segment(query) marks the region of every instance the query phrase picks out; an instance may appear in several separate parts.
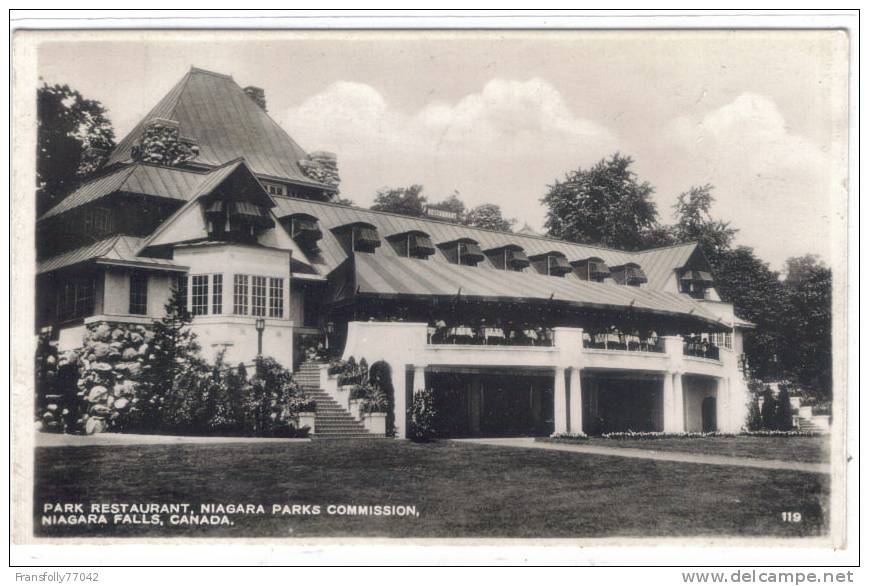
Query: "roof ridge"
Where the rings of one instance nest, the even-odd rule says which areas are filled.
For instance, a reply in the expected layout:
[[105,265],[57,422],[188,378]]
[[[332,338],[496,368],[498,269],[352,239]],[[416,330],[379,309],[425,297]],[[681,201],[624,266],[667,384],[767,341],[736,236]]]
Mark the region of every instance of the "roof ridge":
[[636,251],[642,254],[663,250],[670,248],[682,247],[687,246],[695,245],[699,245],[699,241],[693,240],[688,242],[666,245],[647,249],[640,251]]
[[205,74],[235,81],[234,80],[231,74],[226,74],[213,71],[201,68],[191,65],[190,69],[188,74],[195,74],[193,73],[201,74]]
[[313,200],[309,200],[291,196],[273,195],[271,197],[292,201],[301,201],[321,205],[325,205],[343,209],[351,209],[379,215],[383,215],[414,220],[419,220],[464,228],[470,230],[477,230],[493,234],[517,236],[521,238],[529,238],[571,245],[595,248],[612,252],[627,254],[638,254],[655,249],[648,249],[644,251],[632,251],[608,247],[597,244],[589,244],[576,242],[539,235],[520,234],[516,232],[506,232],[492,229],[466,225],[426,216],[413,216],[361,207],[341,204],[333,202],[324,202]]

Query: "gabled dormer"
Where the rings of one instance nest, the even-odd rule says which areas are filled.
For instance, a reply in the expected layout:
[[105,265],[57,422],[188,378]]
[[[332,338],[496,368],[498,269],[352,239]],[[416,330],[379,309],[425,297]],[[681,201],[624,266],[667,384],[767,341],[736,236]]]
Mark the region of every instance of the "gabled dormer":
[[555,250],[544,253],[535,255],[530,257],[530,261],[538,272],[545,275],[563,277],[567,274],[573,271],[564,254]]
[[276,205],[244,163],[229,164],[224,173],[216,172],[200,189],[199,203],[204,211],[207,223],[208,239],[213,241],[256,242],[261,233],[276,226],[269,210]]
[[372,224],[362,221],[345,224],[331,229],[339,238],[345,248],[349,252],[355,252],[374,253],[377,248],[381,246],[381,240],[376,227]]
[[711,274],[706,271],[683,268],[678,271],[679,292],[687,294],[696,299],[703,299],[707,298],[707,291],[715,285]]
[[590,257],[585,259],[574,261],[570,263],[573,268],[576,275],[582,280],[598,282],[603,282],[606,278],[610,277],[610,270],[604,260],[598,257]]
[[648,281],[647,277],[639,264],[632,262],[621,265],[610,267],[611,276],[616,283],[623,285],[634,286],[638,287]]
[[448,261],[454,264],[459,264],[467,266],[475,266],[486,258],[477,241],[470,238],[461,238],[456,240],[440,243],[437,246],[442,250]]
[[514,244],[508,244],[508,245],[486,250],[485,253],[494,266],[501,270],[521,271],[530,265],[530,261],[522,247]]
[[428,233],[418,230],[411,230],[387,236],[387,239],[392,245],[396,252],[399,256],[422,259],[426,259],[435,253],[435,248]]

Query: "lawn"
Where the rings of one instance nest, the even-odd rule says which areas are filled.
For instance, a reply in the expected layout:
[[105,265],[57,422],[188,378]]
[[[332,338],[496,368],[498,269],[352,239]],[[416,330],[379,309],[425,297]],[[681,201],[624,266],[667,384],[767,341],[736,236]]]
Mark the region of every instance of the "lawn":
[[[824,534],[827,529],[829,476],[788,471],[662,462],[531,449],[484,446],[444,441],[424,445],[389,440],[380,441],[268,444],[105,446],[37,448],[34,523],[40,536],[241,536],[527,537],[676,536],[799,536]],[[41,526],[43,503],[188,503],[196,508],[205,503],[264,504],[266,514],[230,515],[232,526],[169,525],[165,515],[163,526],[135,524]],[[325,514],[328,504],[412,505],[419,516],[342,516]],[[320,505],[320,515],[271,515],[271,504]],[[782,511],[800,512],[800,523],[783,522]]]
[[649,439],[643,440],[591,438],[587,440],[577,440],[577,444],[615,447],[634,448],[665,451],[673,451],[702,454],[768,459],[814,463],[826,463],[830,461],[830,436],[804,437],[772,437],[738,436],[732,437],[681,438]]

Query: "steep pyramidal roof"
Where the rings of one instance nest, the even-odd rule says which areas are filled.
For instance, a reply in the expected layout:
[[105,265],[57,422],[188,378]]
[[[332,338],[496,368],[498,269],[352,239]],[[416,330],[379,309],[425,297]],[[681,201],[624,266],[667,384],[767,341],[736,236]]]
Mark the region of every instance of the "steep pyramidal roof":
[[141,135],[144,124],[157,117],[177,121],[180,125],[181,136],[197,140],[201,154],[192,162],[213,166],[218,166],[243,156],[254,173],[309,185],[321,185],[306,176],[298,163],[308,155],[263,109],[256,104],[230,76],[192,67],[182,80],[160,101],[118,145],[111,155],[108,164],[130,161],[130,150]]

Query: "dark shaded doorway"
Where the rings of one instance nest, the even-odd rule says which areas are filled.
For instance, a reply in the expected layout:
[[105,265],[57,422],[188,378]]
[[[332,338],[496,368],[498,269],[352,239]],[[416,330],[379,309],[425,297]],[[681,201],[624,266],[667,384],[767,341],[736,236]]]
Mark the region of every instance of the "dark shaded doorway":
[[702,418],[702,432],[710,432],[717,431],[717,401],[715,397],[706,397],[702,402],[701,408]]

